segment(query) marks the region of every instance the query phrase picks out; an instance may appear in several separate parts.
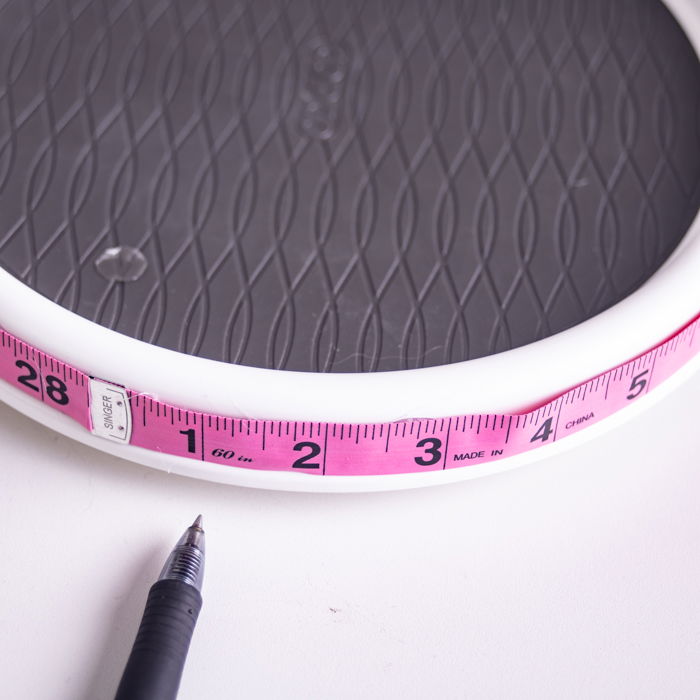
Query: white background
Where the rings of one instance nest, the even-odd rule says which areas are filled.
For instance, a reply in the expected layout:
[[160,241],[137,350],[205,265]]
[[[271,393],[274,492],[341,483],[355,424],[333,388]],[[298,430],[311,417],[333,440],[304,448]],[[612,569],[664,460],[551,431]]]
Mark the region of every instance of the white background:
[[350,496],[265,492],[194,481],[137,466],[67,440],[0,404],[0,516],[2,527],[0,634],[4,697],[34,700],[97,700],[112,697],[138,624],[147,592],[175,540],[198,513],[203,512],[208,548],[203,607],[184,673],[179,699],[262,698],[700,698],[700,420],[700,373],[688,383],[623,426],[567,453],[495,477],[418,491]]

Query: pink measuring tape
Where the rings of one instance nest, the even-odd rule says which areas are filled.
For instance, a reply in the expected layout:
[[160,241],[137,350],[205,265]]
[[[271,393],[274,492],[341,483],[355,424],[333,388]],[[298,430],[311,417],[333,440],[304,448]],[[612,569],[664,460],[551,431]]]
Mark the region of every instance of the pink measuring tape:
[[575,387],[529,412],[518,414],[465,415],[433,419],[415,419],[389,423],[353,424],[247,419],[214,415],[177,407],[89,375],[0,330],[0,378],[74,420],[94,434],[115,442],[221,465],[260,470],[343,476],[400,474],[435,471],[494,461],[529,451],[571,435],[611,415],[650,391],[694,357],[700,348],[697,332],[700,316],[677,333],[646,353]]

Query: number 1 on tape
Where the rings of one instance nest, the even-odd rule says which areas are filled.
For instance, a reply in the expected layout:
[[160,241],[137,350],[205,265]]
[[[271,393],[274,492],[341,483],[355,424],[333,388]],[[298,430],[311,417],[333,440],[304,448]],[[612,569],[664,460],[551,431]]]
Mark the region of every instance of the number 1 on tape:
[[235,418],[209,414],[170,405],[100,378],[95,378],[51,356],[0,329],[0,378],[50,407],[70,417],[92,433],[110,441],[230,467],[324,475],[375,475],[425,472],[466,466],[502,459],[560,440],[617,412],[661,383],[698,353],[698,317],[671,338],[641,356],[573,388],[534,410],[520,414],[470,415],[369,424],[348,424]]

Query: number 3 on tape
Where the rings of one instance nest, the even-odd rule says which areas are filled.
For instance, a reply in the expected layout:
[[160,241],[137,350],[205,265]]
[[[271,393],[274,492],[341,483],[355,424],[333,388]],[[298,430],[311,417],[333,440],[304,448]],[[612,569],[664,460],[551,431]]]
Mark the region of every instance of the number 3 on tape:
[[432,471],[466,466],[502,459],[560,440],[617,412],[657,386],[698,353],[698,317],[673,337],[641,356],[600,375],[533,410],[522,414],[471,415],[370,424],[355,424],[247,419],[203,413],[161,402],[130,389],[88,375],[0,329],[0,379],[76,421],[92,433],[107,440],[230,467],[324,475],[374,475]]

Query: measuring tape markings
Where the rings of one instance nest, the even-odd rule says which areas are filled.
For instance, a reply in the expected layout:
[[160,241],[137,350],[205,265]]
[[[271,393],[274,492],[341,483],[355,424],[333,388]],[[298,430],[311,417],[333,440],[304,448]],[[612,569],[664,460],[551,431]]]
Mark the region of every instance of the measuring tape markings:
[[671,338],[644,354],[575,387],[531,411],[518,414],[469,415],[432,419],[413,419],[390,423],[356,424],[249,419],[225,417],[184,409],[89,375],[45,353],[0,328],[0,378],[74,420],[94,434],[112,441],[217,464],[263,470],[351,476],[414,473],[453,468],[503,459],[557,441],[611,415],[660,384],[698,353],[698,317]]

